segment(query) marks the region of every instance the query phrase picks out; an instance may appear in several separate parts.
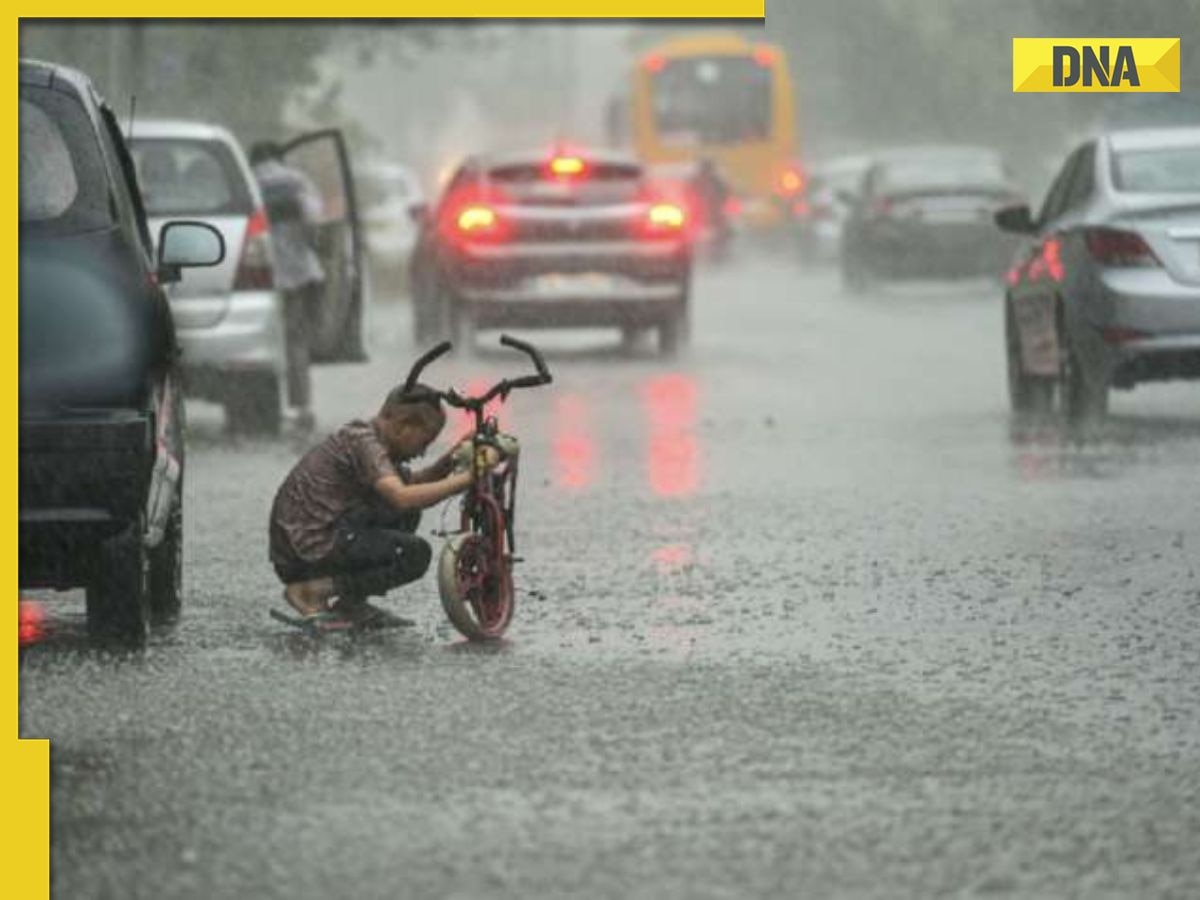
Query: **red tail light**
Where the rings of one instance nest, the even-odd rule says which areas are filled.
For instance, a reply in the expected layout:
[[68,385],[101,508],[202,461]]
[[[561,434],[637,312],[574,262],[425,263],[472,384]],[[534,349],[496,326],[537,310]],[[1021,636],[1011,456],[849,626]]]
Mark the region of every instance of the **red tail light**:
[[777,59],[777,53],[774,48],[766,45],[758,45],[753,51],[753,59],[760,66],[768,68],[774,65]]
[[506,236],[507,230],[503,219],[493,205],[485,202],[475,201],[458,206],[449,219],[451,236],[461,241],[484,242],[500,241]]
[[273,260],[268,219],[264,209],[260,208],[253,213],[248,221],[234,283],[234,290],[270,290],[274,285]]
[[777,181],[777,190],[785,198],[792,198],[799,194],[805,187],[805,180],[802,170],[796,165],[789,165],[780,172]]
[[647,208],[642,224],[641,230],[645,236],[661,238],[684,236],[688,218],[687,213],[682,205],[673,202],[653,201]]
[[742,213],[742,202],[737,196],[729,196],[724,202],[723,207],[723,211],[726,217],[733,218],[737,218]]
[[1161,263],[1144,239],[1132,232],[1109,228],[1092,228],[1085,231],[1084,235],[1087,248],[1092,257],[1102,265],[1119,268],[1145,268],[1160,267]]
[[1107,343],[1117,345],[1150,337],[1147,333],[1132,328],[1120,326],[1111,326],[1101,329],[1101,333],[1103,340]]
[[644,61],[644,65],[647,71],[655,74],[660,72],[666,67],[666,60],[663,56],[655,54],[647,57]]

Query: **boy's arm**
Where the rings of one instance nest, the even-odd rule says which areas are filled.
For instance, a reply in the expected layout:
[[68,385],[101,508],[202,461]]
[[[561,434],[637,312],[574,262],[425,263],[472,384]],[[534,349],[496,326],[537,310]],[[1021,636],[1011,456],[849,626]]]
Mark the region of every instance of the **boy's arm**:
[[453,458],[454,448],[451,448],[428,467],[411,473],[409,483],[414,485],[427,484],[445,479],[452,473],[454,464]]
[[377,480],[374,484],[375,490],[394,507],[401,509],[421,509],[432,506],[453,495],[459,493],[468,487],[473,479],[469,471],[436,480],[422,483],[405,483],[396,475],[387,475]]

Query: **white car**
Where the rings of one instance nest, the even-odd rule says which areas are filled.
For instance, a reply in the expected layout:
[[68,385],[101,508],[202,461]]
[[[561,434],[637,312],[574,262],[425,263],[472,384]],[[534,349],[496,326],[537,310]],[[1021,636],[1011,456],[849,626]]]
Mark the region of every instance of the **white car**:
[[373,268],[385,277],[401,275],[415,245],[418,229],[417,220],[426,202],[420,182],[412,170],[404,166],[390,163],[374,163],[356,167],[355,178],[362,204],[362,215],[367,234],[367,242]]
[[[245,153],[235,135],[219,125],[186,121],[138,120],[130,146],[153,233],[168,219],[196,219],[212,225],[224,235],[226,259],[220,266],[188,270],[168,292],[177,333],[188,395],[223,404],[231,431],[276,433],[280,430],[287,365],[282,298],[275,286],[274,261],[268,214]],[[325,214],[311,229],[312,244],[325,272],[324,294],[311,324],[310,349],[313,363],[363,360],[361,335],[363,304],[361,246],[353,188],[344,140],[337,130],[325,130],[297,137],[283,146],[286,161],[308,173],[321,193]]]

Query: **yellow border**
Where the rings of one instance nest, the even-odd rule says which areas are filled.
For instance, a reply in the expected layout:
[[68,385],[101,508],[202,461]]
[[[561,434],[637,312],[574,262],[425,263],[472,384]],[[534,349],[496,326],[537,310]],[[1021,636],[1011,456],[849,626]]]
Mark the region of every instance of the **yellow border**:
[[[4,820],[0,843],[3,847],[3,894],[12,898],[49,896],[49,744],[48,740],[0,740],[0,769],[3,773]],[[398,12],[413,18],[692,18],[765,18],[765,0],[574,0],[570,3],[535,0],[410,0],[406,2],[353,4],[339,7],[340,17],[391,18]],[[7,515],[3,517],[3,570],[17,580],[18,459],[18,322],[17,227],[12,218],[5,227],[9,281],[4,350],[3,430],[0,435],[3,470],[2,493]],[[2,656],[4,706],[2,719],[18,727],[18,653],[16,635],[11,633]],[[5,181],[5,200],[10,209],[17,204],[16,93],[10,91],[3,103],[3,116],[12,128],[6,152],[10,175]],[[309,4],[255,3],[254,17],[272,13],[292,14],[314,8]],[[161,3],[122,3],[121,16],[162,17]],[[54,10],[58,17],[94,17],[95,5],[69,1]],[[246,4],[219,2],[204,9],[230,19],[248,17]],[[14,59],[18,59],[20,16],[8,35]],[[15,632],[16,611],[10,607],[10,622]]]

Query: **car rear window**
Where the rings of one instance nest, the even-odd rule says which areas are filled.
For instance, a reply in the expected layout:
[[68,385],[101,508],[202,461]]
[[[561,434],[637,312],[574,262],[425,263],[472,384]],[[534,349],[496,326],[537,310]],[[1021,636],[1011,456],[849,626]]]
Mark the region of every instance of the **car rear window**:
[[19,102],[19,216],[22,230],[47,234],[72,234],[109,227],[114,221],[107,175],[97,138],[84,108],[76,98],[48,88],[21,86]]
[[1005,186],[1007,179],[1002,165],[998,160],[988,157],[933,157],[926,159],[897,161],[884,164],[881,174],[881,185],[885,191],[920,190],[928,188],[992,188]]
[[738,143],[767,140],[772,134],[773,77],[771,69],[746,56],[731,55],[668,60],[653,80],[653,101],[656,127],[664,143],[685,145]]
[[1119,152],[1114,157],[1114,185],[1120,191],[1139,193],[1200,193],[1200,145],[1192,146],[1130,150]]
[[131,150],[148,214],[153,216],[206,215],[249,215],[253,210],[252,197],[232,152],[223,142],[206,140],[145,138],[134,138]]
[[555,178],[547,172],[548,163],[540,162],[498,166],[488,171],[488,181],[502,190],[509,199],[523,205],[587,205],[629,202],[639,198],[642,182],[642,168],[635,163],[587,162],[583,174],[567,179]]

